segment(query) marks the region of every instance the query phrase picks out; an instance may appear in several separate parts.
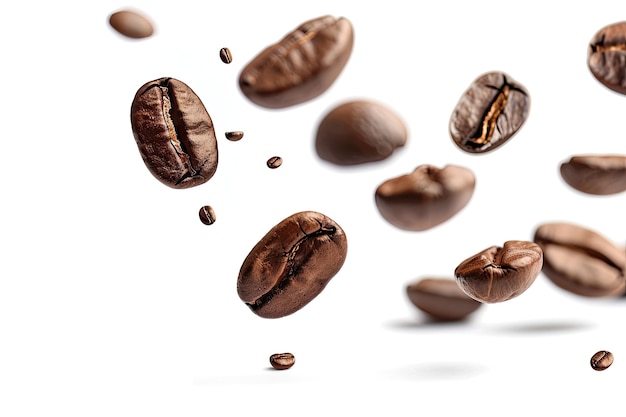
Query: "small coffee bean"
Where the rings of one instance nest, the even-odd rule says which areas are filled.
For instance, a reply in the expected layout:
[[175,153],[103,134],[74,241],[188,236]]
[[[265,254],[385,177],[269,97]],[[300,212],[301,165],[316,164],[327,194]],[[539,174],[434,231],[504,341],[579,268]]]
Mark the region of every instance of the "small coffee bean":
[[214,210],[211,206],[207,205],[204,206],[199,209],[199,216],[202,223],[206,225],[210,225],[213,224],[216,220],[216,216]]
[[152,24],[148,18],[138,12],[130,10],[121,10],[111,14],[109,17],[109,22],[112,28],[113,28],[119,33],[127,37],[136,39],[149,37],[155,32]]
[[561,163],[560,170],[561,175],[565,182],[573,188],[584,193],[595,195],[608,195],[620,193],[626,191],[626,155],[582,155],[580,156],[573,156],[569,161]]
[[131,105],[131,122],[133,134],[144,163],[153,176],[167,186],[178,189],[193,187],[207,182],[214,174],[217,168],[218,158],[217,143],[212,120],[201,101],[191,88],[184,83],[173,78],[161,78],[144,84],[137,92]]
[[223,63],[228,64],[230,64],[232,61],[232,55],[230,50],[228,49],[230,48],[221,48],[219,54],[221,59]]
[[441,169],[431,165],[420,165],[412,173],[385,181],[375,190],[375,202],[380,213],[389,223],[403,230],[416,231],[424,231],[440,224],[452,217],[467,205],[473,194],[475,186],[475,177],[472,171],[460,166],[448,165]]
[[518,296],[529,288],[541,271],[543,262],[542,250],[536,243],[524,241],[506,241],[502,247],[494,246],[484,250],[462,262],[455,270],[455,276],[458,285],[467,295],[476,300],[485,303],[496,303],[506,301]]
[[405,288],[409,299],[417,308],[425,313],[433,319],[441,321],[459,321],[464,319],[484,304],[475,300],[464,293],[457,284],[454,279],[444,278],[424,278],[410,284]]
[[347,63],[352,51],[354,40],[352,25],[348,19],[323,16],[305,22],[277,43],[268,47],[258,55],[241,71],[239,85],[242,92],[249,100],[258,105],[269,108],[282,108],[306,102],[322,94],[333,84]]
[[225,133],[226,138],[231,141],[238,141],[243,138],[244,134],[244,132],[240,131],[231,131]]
[[587,62],[592,75],[602,84],[608,88],[618,93],[626,94],[626,22],[617,22],[604,27],[597,32],[592,38],[589,44]]
[[271,229],[253,248],[244,261],[240,270],[237,282],[237,289],[240,299],[256,314],[264,318],[277,318],[289,315],[301,309],[318,295],[341,268],[347,256],[347,240],[344,232],[338,224],[323,214],[311,211],[305,211],[289,216]]
[[525,87],[503,72],[489,72],[478,77],[464,93],[454,109],[449,124],[449,132],[454,142],[461,150],[471,153],[483,153],[491,151],[501,146],[517,133],[526,120],[529,112],[530,102],[529,95]]
[[577,225],[565,223],[548,223],[539,226],[535,232],[533,240],[542,248],[544,255],[543,273],[555,284],[559,287],[575,294],[587,297],[599,297],[620,296],[624,294],[626,284],[624,273],[626,266],[626,253],[623,248],[619,247],[597,232]]
[[613,353],[606,351],[599,351],[593,355],[590,361],[591,368],[597,371],[601,371],[605,370],[613,364],[614,358]]
[[404,121],[391,109],[379,103],[364,100],[345,102],[331,110],[321,121],[317,129],[315,146],[318,156],[324,160],[339,165],[352,165],[383,160],[391,156],[395,149],[404,146],[407,141],[408,132]]
[[267,166],[272,169],[274,169],[280,167],[282,164],[282,158],[278,156],[276,156],[269,158],[267,161]]
[[295,356],[290,353],[282,353],[280,354],[274,354],[270,356],[270,363],[273,368],[279,370],[285,370],[291,368],[295,363]]

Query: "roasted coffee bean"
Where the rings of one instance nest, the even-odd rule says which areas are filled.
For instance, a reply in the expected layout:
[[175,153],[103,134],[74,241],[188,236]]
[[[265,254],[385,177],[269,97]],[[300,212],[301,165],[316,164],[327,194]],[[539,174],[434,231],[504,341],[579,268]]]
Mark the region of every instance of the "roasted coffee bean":
[[506,241],[502,247],[494,246],[484,250],[462,262],[455,270],[456,281],[460,288],[469,296],[478,301],[485,303],[496,303],[506,301],[518,296],[529,288],[541,271],[543,262],[542,250],[536,243],[524,241]]
[[242,139],[244,135],[244,132],[240,131],[231,131],[225,133],[226,138],[231,141],[238,141]]
[[269,158],[267,161],[267,165],[270,169],[274,169],[280,167],[282,164],[282,158],[278,156],[276,156]]
[[239,80],[240,89],[247,98],[258,105],[269,108],[282,108],[306,102],[322,94],[333,84],[347,63],[352,51],[354,40],[352,25],[348,19],[324,16],[305,22],[279,42],[267,48],[257,56],[242,70]]
[[618,22],[609,25],[599,30],[593,37],[590,42],[588,49],[588,57],[587,62],[590,70],[594,77],[602,84],[612,90],[622,94],[626,94],[626,22]]
[[113,28],[119,33],[127,37],[136,39],[149,37],[155,32],[152,24],[148,18],[138,12],[130,10],[121,10],[111,14],[109,17],[109,22],[112,28]]
[[280,354],[274,354],[270,356],[270,363],[274,369],[281,370],[285,370],[291,368],[295,363],[295,356],[290,353],[282,353]]
[[204,205],[199,211],[199,216],[202,223],[206,225],[210,225],[214,223],[216,220],[216,216],[214,210],[211,206],[207,205]]
[[204,183],[212,177],[217,169],[218,157],[217,143],[212,120],[201,101],[191,88],[184,83],[173,78],[161,78],[144,84],[136,93],[131,109],[131,118],[132,130],[141,155],[149,171],[160,181],[167,186],[179,189],[193,187]]
[[239,273],[237,284],[238,295],[255,314],[265,318],[277,318],[289,315],[299,310],[315,298],[342,267],[347,254],[347,240],[344,232],[338,224],[323,214],[311,211],[303,211],[288,217],[272,228],[254,247],[244,261]]
[[232,55],[230,50],[228,49],[230,48],[222,48],[219,53],[220,57],[221,60],[226,64],[230,64],[232,61]]
[[460,149],[470,153],[483,153],[491,151],[502,145],[517,133],[527,119],[530,106],[530,97],[525,87],[503,72],[489,72],[478,77],[464,93],[455,107],[450,120],[449,131],[454,142]]
[[320,122],[316,135],[315,147],[320,158],[329,162],[340,165],[352,165],[383,160],[391,156],[395,149],[404,146],[407,140],[407,129],[403,120],[393,111],[383,104],[370,101],[360,100],[343,103],[331,110]]
[[610,352],[602,350],[604,351],[599,351],[592,356],[590,363],[592,368],[597,371],[601,371],[605,370],[613,364],[614,358],[613,354]]
[[578,295],[589,297],[596,297],[619,296],[624,294],[626,282],[624,275],[626,264],[626,251],[595,231],[577,225],[565,223],[548,223],[539,226],[536,230],[534,236],[534,241],[541,246],[544,254],[544,260],[543,273],[557,286]]
[[466,295],[459,287],[454,279],[444,278],[423,278],[406,286],[406,291],[409,299],[417,308],[436,320],[441,321],[458,321],[466,318],[480,307],[482,303]]
[[375,202],[380,213],[389,223],[403,230],[416,231],[427,230],[444,222],[453,216],[466,206],[473,194],[475,186],[475,177],[472,171],[461,166],[447,165],[442,169],[429,165],[420,165],[412,173],[385,181],[375,190]]
[[595,195],[607,195],[620,193],[626,191],[626,155],[583,155],[579,156],[573,156],[569,161],[561,163],[560,172],[562,177],[566,183],[575,189],[584,193]]

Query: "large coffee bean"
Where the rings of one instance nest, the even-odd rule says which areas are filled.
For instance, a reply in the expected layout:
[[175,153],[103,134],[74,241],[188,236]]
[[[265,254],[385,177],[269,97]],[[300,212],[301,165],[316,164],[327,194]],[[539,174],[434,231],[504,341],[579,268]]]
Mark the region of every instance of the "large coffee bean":
[[191,88],[182,82],[172,78],[161,78],[144,84],[136,93],[131,109],[131,119],[132,129],[138,148],[146,166],[153,176],[166,185],[177,189],[193,187],[206,182],[213,176],[217,168],[218,160],[217,142],[212,120],[201,101]]
[[560,172],[562,177],[566,183],[575,189],[584,193],[595,195],[608,195],[615,194],[626,191],[626,156],[622,155],[581,155],[572,157],[569,161],[563,162],[560,167]]
[[297,213],[285,219],[271,229],[254,247],[243,262],[238,276],[237,287],[238,295],[255,314],[265,318],[277,318],[289,315],[299,310],[315,298],[342,267],[347,254],[347,242],[345,234],[341,227],[331,219],[324,215],[313,211],[306,211]]
[[592,38],[589,44],[587,61],[589,69],[595,78],[605,86],[614,91],[622,94],[626,94],[626,22],[617,22],[604,27],[597,32]]
[[241,72],[239,80],[240,89],[247,98],[258,105],[269,108],[283,108],[305,102],[322,94],[333,84],[347,63],[352,51],[354,40],[352,25],[348,19],[323,16],[306,22],[287,35],[278,43],[270,46],[253,59]]
[[444,278],[423,278],[406,286],[407,295],[412,304],[435,320],[442,321],[458,321],[466,318],[484,304],[470,297],[463,292],[457,284],[454,279]]

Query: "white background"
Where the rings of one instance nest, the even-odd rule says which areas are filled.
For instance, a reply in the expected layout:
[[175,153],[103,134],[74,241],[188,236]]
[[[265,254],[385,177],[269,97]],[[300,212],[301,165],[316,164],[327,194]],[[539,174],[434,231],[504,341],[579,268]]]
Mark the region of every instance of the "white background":
[[[561,290],[541,275],[524,294],[508,302],[484,306],[465,323],[433,325],[407,301],[405,285],[423,276],[450,276],[459,262],[485,248],[509,240],[530,240],[538,223],[566,220],[596,230],[618,244],[626,244],[626,194],[594,198],[569,188],[558,175],[559,164],[575,154],[626,154],[626,97],[609,91],[593,78],[586,65],[587,44],[597,29],[626,18],[626,4],[621,1],[569,2],[564,9],[552,2],[446,1],[415,4],[392,0],[372,2],[317,1],[209,2],[180,0],[173,2],[10,2],[0,15],[2,95],[0,103],[2,158],[0,309],[0,416],[188,416],[453,415],[459,413],[474,415],[624,415],[626,300],[586,299]],[[348,234],[349,252],[344,266],[317,299],[291,316],[274,320],[258,318],[237,298],[237,272],[250,249],[274,224],[301,210],[317,210],[336,220]],[[213,118],[219,142],[219,168],[210,182],[192,189],[173,191],[153,178],[143,164],[132,135],[129,112],[135,91],[146,82],[167,75],[191,85]],[[344,72],[327,92],[309,103],[283,110],[266,110],[247,101],[238,90],[237,77],[244,64],[306,20],[326,14],[349,17],[355,28],[355,47]],[[449,221],[426,232],[403,232],[382,220],[372,195],[379,183],[425,165],[461,164],[476,172],[477,186],[469,205]],[[319,118],[336,105],[354,98],[377,99],[404,118],[411,133],[407,145],[386,161],[353,168],[334,167],[318,159],[312,143]],[[449,116],[461,94],[478,75],[493,70],[505,71],[529,90],[532,101],[528,122],[509,143],[486,155],[467,155],[455,147],[448,135]],[[132,41],[110,29],[107,15],[122,7],[134,7],[149,16],[157,28],[153,38]],[[592,371],[588,360],[598,350],[612,350],[616,362],[605,372]],[[270,354],[294,352],[297,365],[282,373],[268,368]],[[215,208],[218,222],[207,227],[198,220],[198,209],[207,203]],[[229,47],[235,60],[227,66],[218,59],[221,47]],[[246,132],[241,142],[228,142],[223,134],[232,129]],[[273,155],[283,156],[283,166],[271,171],[264,163]]]

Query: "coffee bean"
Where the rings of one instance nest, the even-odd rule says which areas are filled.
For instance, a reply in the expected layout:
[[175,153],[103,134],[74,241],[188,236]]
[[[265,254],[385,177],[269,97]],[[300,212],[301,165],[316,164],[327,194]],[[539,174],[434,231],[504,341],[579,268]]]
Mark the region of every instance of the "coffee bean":
[[220,54],[220,59],[226,64],[230,64],[232,61],[232,55],[230,50],[228,49],[230,48],[221,48],[220,51],[219,56]]
[[541,246],[544,254],[544,263],[543,272],[554,284],[563,289],[578,295],[589,297],[596,297],[619,296],[624,294],[626,286],[624,274],[626,263],[626,251],[595,231],[577,225],[565,223],[549,223],[538,226],[534,235],[534,241]]
[[452,217],[468,204],[475,187],[475,177],[472,171],[460,166],[448,165],[441,169],[431,165],[420,165],[412,173],[385,181],[375,190],[375,202],[380,213],[389,223],[403,230],[416,231],[421,231],[429,229],[442,223]]
[[202,223],[206,225],[210,225],[214,223],[216,220],[216,216],[214,210],[211,206],[207,205],[204,205],[199,211],[199,216]]
[[204,183],[212,177],[217,169],[218,157],[217,143],[212,120],[201,101],[191,88],[182,82],[173,78],[161,78],[144,84],[136,93],[131,109],[131,121],[133,133],[141,155],[149,171],[160,181],[167,186],[178,189],[196,186]]
[[269,158],[267,161],[267,166],[272,169],[274,169],[280,167],[282,164],[282,158],[278,156],[276,156]]
[[589,44],[587,61],[589,69],[593,75],[601,84],[614,91],[622,94],[626,94],[626,22],[617,22],[604,27],[597,32],[592,38]]
[[240,270],[237,283],[238,295],[255,314],[265,318],[277,318],[289,315],[299,310],[315,298],[342,267],[347,254],[347,240],[344,232],[338,224],[323,214],[311,211],[305,211],[291,215],[272,228],[254,247],[244,261]]
[[244,134],[244,132],[240,131],[231,131],[225,133],[226,138],[231,141],[238,141],[243,138]]
[[476,79],[464,93],[455,107],[450,120],[449,131],[454,142],[461,150],[471,153],[483,153],[491,151],[502,145],[517,133],[527,119],[530,105],[530,98],[525,87],[503,72],[490,72],[482,75]]
[[277,43],[268,47],[258,55],[242,70],[239,80],[240,89],[247,98],[258,105],[269,108],[282,108],[306,102],[322,94],[334,83],[345,66],[351,54],[354,41],[352,25],[348,19],[323,16],[305,22]]
[[405,123],[395,112],[382,104],[370,101],[360,100],[343,103],[331,110],[321,121],[318,127],[315,145],[318,156],[325,161],[340,165],[352,165],[383,160],[391,156],[394,150],[405,145],[408,135]]
[[152,23],[143,15],[138,12],[130,10],[121,10],[111,14],[109,17],[109,22],[112,28],[113,28],[119,33],[127,37],[136,39],[150,37],[154,32]]
[[599,351],[592,356],[590,363],[592,368],[597,371],[601,371],[605,370],[613,364],[614,358],[613,354],[610,352],[602,350],[604,351]]
[[274,354],[270,356],[270,362],[273,368],[279,370],[285,370],[291,368],[295,363],[295,356],[290,353],[282,353],[280,354]]
[[622,155],[582,155],[580,156],[573,156],[569,161],[561,163],[560,172],[562,177],[566,183],[575,189],[584,193],[595,195],[607,195],[620,193],[626,191],[626,156]]
[[467,295],[476,300],[485,303],[496,303],[506,301],[518,296],[529,288],[541,271],[543,262],[542,250],[536,243],[524,241],[506,241],[502,247],[493,246],[484,250],[462,262],[455,270],[455,276],[458,285]]
[[409,299],[417,308],[436,320],[443,321],[458,321],[466,318],[480,307],[482,303],[471,298],[464,293],[457,284],[454,279],[442,278],[424,278],[410,284],[405,288]]

